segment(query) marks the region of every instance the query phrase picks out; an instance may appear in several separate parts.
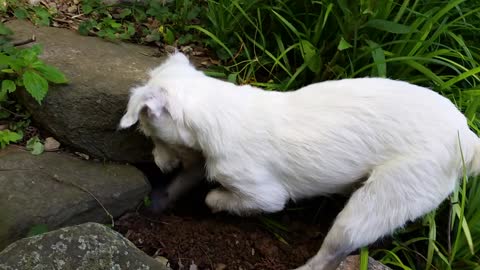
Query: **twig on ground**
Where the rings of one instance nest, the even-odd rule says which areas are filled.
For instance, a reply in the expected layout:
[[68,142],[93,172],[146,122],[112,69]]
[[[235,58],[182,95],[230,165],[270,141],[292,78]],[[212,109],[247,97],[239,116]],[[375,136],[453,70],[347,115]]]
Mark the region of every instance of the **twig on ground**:
[[36,39],[35,35],[32,35],[32,37],[26,40],[14,42],[11,44],[16,47],[16,46],[20,46],[28,44],[36,41]]
[[82,13],[80,14],[79,14],[71,16],[71,19],[75,19],[79,17],[84,16],[84,14]]
[[70,20],[68,20],[58,18],[53,18],[51,19],[57,22],[60,22],[70,24],[74,22]]

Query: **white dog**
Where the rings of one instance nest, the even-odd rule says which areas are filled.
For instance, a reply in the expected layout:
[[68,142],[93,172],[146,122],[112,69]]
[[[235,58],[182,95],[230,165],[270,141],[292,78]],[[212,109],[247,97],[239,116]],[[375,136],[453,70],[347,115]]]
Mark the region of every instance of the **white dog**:
[[119,124],[122,129],[132,126],[140,119],[144,131],[148,136],[171,145],[181,145],[201,152],[206,160],[206,173],[208,178],[219,182],[224,187],[210,191],[205,202],[212,210],[243,214],[281,211],[289,199],[296,200],[313,196],[344,192],[364,178],[368,178],[352,195],[345,207],[339,214],[318,253],[299,269],[335,269],[341,260],[353,251],[391,233],[396,229],[436,208],[454,189],[462,172],[462,152],[469,175],[480,172],[480,139],[468,128],[466,119],[449,100],[430,90],[404,82],[378,78],[349,79],[316,83],[292,92],[267,92],[248,85],[240,86],[210,77],[195,69],[184,55],[176,52],[151,73],[151,79],[143,86],[133,89],[126,113]]

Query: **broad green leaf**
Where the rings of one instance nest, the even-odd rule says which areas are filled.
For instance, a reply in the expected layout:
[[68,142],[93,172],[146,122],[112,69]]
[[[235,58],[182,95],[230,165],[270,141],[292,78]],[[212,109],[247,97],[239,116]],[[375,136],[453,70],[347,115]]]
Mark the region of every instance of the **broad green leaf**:
[[337,48],[341,51],[352,47],[352,45],[346,41],[342,36],[341,39]]
[[44,26],[48,26],[50,23],[51,14],[48,11],[48,10],[42,7],[38,6],[33,9],[36,16],[36,18],[33,18],[34,22],[37,24]]
[[36,68],[35,69],[46,79],[51,82],[59,84],[62,83],[67,83],[68,81],[63,73],[55,67],[47,65],[43,65]]
[[167,28],[165,33],[164,38],[166,43],[171,45],[172,44],[175,42],[175,36],[173,32],[170,28]]
[[16,132],[11,131],[7,129],[8,130],[0,130],[0,148],[4,148],[5,147],[9,144],[13,142],[16,142],[22,139],[22,135]]
[[94,20],[90,19],[86,21],[81,22],[78,28],[78,32],[82,35],[83,35],[87,36],[92,29],[97,25],[97,22]]
[[44,146],[41,142],[37,136],[31,138],[27,141],[26,146],[27,150],[28,150],[34,155],[39,155],[43,153],[44,151]]
[[40,104],[46,95],[48,90],[48,81],[36,73],[32,71],[29,70],[24,73],[22,77],[23,83],[26,89],[35,100]]
[[237,81],[238,73],[232,73],[228,75],[227,79],[228,81],[233,83],[237,83]]
[[86,4],[82,4],[82,9],[83,13],[88,15],[90,13],[93,11],[93,7],[90,5]]
[[32,50],[34,52],[38,55],[40,55],[43,51],[43,46],[40,44],[35,44],[31,46],[29,50]]
[[302,54],[303,60],[307,63],[308,67],[311,71],[316,73],[320,71],[321,63],[321,58],[318,54],[317,52],[317,48],[307,40],[301,40],[300,42],[300,46]]
[[1,91],[5,93],[11,93],[15,91],[16,90],[16,86],[14,82],[11,80],[3,80],[1,86]]
[[375,28],[376,29],[392,33],[401,34],[405,34],[411,32],[411,28],[408,26],[398,23],[386,20],[378,19],[374,19],[369,21],[365,24],[365,27]]
[[110,26],[115,29],[117,29],[121,27],[122,25],[122,24],[115,21],[111,21],[113,22],[110,22]]
[[28,13],[26,9],[22,8],[15,8],[13,12],[14,12],[14,16],[19,19],[26,19],[28,17]]
[[26,66],[30,65],[38,59],[36,51],[31,49],[23,49],[25,50],[21,50],[19,54],[18,54],[21,58]]

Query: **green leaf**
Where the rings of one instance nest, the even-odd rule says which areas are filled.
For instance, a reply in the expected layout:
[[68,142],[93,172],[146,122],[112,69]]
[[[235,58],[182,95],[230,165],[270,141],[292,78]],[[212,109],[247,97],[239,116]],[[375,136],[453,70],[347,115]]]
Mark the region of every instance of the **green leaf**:
[[83,13],[88,15],[89,14],[93,11],[93,7],[90,5],[86,4],[82,4],[82,9]]
[[48,84],[47,80],[36,73],[32,71],[28,70],[22,75],[22,80],[24,85],[26,89],[35,100],[40,104],[46,95],[48,90]]
[[117,29],[121,27],[122,25],[122,24],[115,21],[113,21],[109,22],[109,23],[112,28]]
[[63,83],[67,83],[68,81],[63,73],[55,67],[48,65],[44,65],[35,68],[44,78],[51,82],[59,84]]
[[51,15],[48,11],[48,10],[40,6],[33,8],[36,18],[34,18],[35,23],[43,26],[47,26],[50,25],[50,21]]
[[320,71],[321,65],[321,58],[316,47],[313,44],[306,40],[301,40],[300,42],[300,46],[302,54],[303,60],[307,63],[308,67],[311,71],[316,73]]
[[97,22],[94,20],[90,19],[86,21],[81,22],[78,28],[78,32],[82,35],[83,35],[87,36],[92,29],[97,25]]
[[11,80],[3,80],[1,86],[1,92],[8,93],[6,92],[10,93],[14,92],[16,90],[16,86],[14,82]]
[[198,6],[196,6],[190,10],[187,14],[186,19],[189,20],[189,21],[194,19],[198,17],[198,16],[201,11],[200,7]]
[[167,27],[166,32],[164,36],[165,42],[170,45],[174,43],[175,41],[175,36],[173,32],[169,27],[168,29]]
[[28,17],[28,13],[26,9],[21,7],[19,8],[15,8],[13,12],[14,12],[14,16],[19,19],[26,19]]
[[411,31],[411,27],[405,25],[390,21],[381,19],[372,19],[365,24],[365,27],[373,28],[375,29],[398,34],[403,34],[410,33]]
[[44,146],[36,135],[27,141],[26,146],[27,150],[28,150],[34,155],[39,155],[43,153],[44,151]]
[[7,129],[8,130],[0,130],[0,148],[4,148],[5,147],[9,144],[13,142],[16,142],[22,139],[22,135],[16,132],[11,131]]
[[237,81],[238,73],[232,73],[228,75],[227,79],[228,81],[233,83],[237,83]]
[[19,54],[19,55],[23,60],[25,65],[29,65],[36,61],[38,59],[37,55],[38,55],[36,51],[31,49],[23,49]]
[[29,50],[30,50],[37,54],[38,55],[40,55],[43,51],[43,46],[40,44],[33,44],[35,45],[31,46]]
[[337,48],[341,51],[352,47],[352,45],[346,41],[342,36],[341,39]]
[[189,43],[193,40],[193,35],[189,33],[186,34],[179,37],[178,42],[181,46],[182,45]]

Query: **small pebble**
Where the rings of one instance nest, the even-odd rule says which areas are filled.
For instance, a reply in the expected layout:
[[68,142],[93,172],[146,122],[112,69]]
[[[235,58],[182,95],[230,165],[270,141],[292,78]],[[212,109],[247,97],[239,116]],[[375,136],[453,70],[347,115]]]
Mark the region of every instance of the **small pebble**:
[[60,145],[60,144],[57,140],[52,137],[49,137],[45,139],[45,141],[44,145],[45,151],[55,151],[59,149]]

